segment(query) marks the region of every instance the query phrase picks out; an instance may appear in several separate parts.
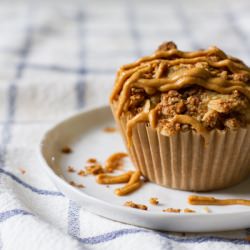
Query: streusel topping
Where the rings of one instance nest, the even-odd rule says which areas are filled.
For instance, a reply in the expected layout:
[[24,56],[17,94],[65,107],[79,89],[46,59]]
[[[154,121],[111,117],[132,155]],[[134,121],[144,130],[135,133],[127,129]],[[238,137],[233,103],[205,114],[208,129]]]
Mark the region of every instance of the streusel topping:
[[193,52],[185,52],[178,50],[176,45],[172,42],[168,42],[161,45],[153,55],[144,57],[133,63],[121,67],[117,74],[116,82],[110,100],[116,107],[118,117],[126,114],[127,120],[127,135],[129,140],[132,133],[133,126],[139,122],[146,122],[153,128],[159,129],[163,135],[172,135],[178,132],[193,129],[205,136],[211,129],[236,129],[240,127],[244,127],[250,120],[250,68],[238,59],[225,54],[224,52],[216,47],[211,47],[206,50],[201,50]]

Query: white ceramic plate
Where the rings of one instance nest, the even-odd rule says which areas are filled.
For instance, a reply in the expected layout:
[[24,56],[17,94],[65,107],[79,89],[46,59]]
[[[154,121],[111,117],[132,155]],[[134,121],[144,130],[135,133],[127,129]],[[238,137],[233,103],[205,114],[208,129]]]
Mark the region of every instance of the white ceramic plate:
[[[120,186],[120,184],[107,186],[96,184],[94,176],[87,176],[83,177],[79,176],[75,173],[69,173],[66,167],[71,166],[78,170],[83,169],[87,159],[92,157],[97,158],[102,164],[107,157],[116,152],[125,150],[122,140],[118,132],[112,133],[107,133],[102,130],[108,126],[115,126],[110,109],[107,107],[102,107],[82,112],[60,123],[45,134],[40,147],[43,163],[43,167],[51,179],[62,193],[82,206],[92,212],[110,219],[126,223],[153,229],[183,232],[204,232],[245,228],[250,226],[250,207],[242,206],[210,206],[211,213],[206,213],[203,206],[190,206],[187,202],[187,197],[192,193],[168,189],[151,183],[147,183],[139,190],[130,195],[123,197],[119,197],[114,194],[114,189]],[[235,187],[215,192],[207,193],[203,195],[215,196],[219,198],[241,198],[250,199],[250,181],[248,180]],[[163,209],[168,207],[175,208],[190,208],[196,210],[198,213],[188,214],[183,213],[177,214],[162,212]],[[149,211],[145,211],[124,207],[123,203],[128,200],[147,205]],[[149,205],[148,199],[152,197],[158,197],[160,202],[158,206]],[[69,154],[62,154],[60,149],[66,145],[73,149],[73,153]],[[76,188],[67,183],[71,181],[84,184],[86,187],[82,189]],[[127,159],[126,164],[127,168],[133,168],[131,162]]]

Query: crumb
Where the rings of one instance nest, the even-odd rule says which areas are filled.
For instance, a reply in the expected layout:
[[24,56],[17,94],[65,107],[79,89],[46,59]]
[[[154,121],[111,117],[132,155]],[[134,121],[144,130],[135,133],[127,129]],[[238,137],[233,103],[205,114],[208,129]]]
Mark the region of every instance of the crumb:
[[114,127],[107,127],[103,129],[104,132],[111,133],[116,132],[116,128]]
[[85,162],[87,163],[85,167],[86,168],[86,172],[84,173],[89,174],[96,175],[104,172],[104,170],[102,166],[98,162],[96,158],[90,158]]
[[234,80],[237,81],[242,81],[246,83],[250,81],[250,79],[249,74],[243,73],[244,72],[240,73],[235,73],[233,77]]
[[86,167],[86,170],[87,174],[97,175],[103,173],[104,173],[103,167],[98,163],[96,163],[92,165]]
[[71,173],[75,172],[75,170],[72,166],[68,166],[67,170],[70,174]]
[[138,108],[136,107],[140,107],[143,102],[145,101],[146,97],[146,92],[142,89],[135,88],[131,88],[131,96],[129,98],[128,109],[132,111],[137,108],[138,111]]
[[69,185],[71,185],[78,188],[84,188],[85,186],[81,184],[78,184],[73,181],[68,182],[71,184]]
[[143,210],[147,210],[148,209],[146,205],[141,204],[137,204],[131,201],[128,201],[124,203],[124,207],[125,206],[129,207]]
[[209,213],[211,213],[211,210],[207,207],[203,207],[204,212]]
[[87,161],[87,163],[96,163],[98,161],[94,158],[89,158]]
[[176,213],[180,213],[181,211],[181,209],[169,208],[165,209],[164,208],[163,212]]
[[26,170],[22,168],[19,168],[19,170],[21,174],[25,174],[26,172]]
[[187,208],[186,208],[182,211],[185,213],[195,213],[197,211]]
[[61,152],[65,154],[69,154],[73,152],[71,148],[68,146],[64,146],[61,150]]
[[149,199],[149,203],[153,205],[158,205],[159,203],[158,198],[153,197]]
[[111,186],[107,185],[105,186],[108,188]]
[[86,174],[87,173],[83,170],[80,170],[77,174],[80,176],[85,176]]

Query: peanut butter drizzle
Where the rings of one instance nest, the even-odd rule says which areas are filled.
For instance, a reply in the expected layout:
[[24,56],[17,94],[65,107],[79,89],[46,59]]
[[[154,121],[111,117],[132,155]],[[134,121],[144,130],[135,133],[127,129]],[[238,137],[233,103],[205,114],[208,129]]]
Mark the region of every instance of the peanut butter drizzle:
[[[206,69],[198,67],[186,68],[181,67],[174,72],[164,76],[165,69],[172,66],[183,64],[195,64],[199,62],[204,62],[215,69],[227,70],[232,73],[242,73],[250,75],[250,69],[242,62],[236,58],[227,55],[222,51],[216,47],[211,47],[206,50],[201,50],[193,52],[184,52],[176,49],[172,49],[165,51],[156,51],[153,55],[144,57],[133,63],[122,66],[119,71],[113,92],[110,98],[111,103],[117,101],[117,114],[119,118],[122,113],[127,111],[127,107],[126,103],[129,97],[131,88],[136,87],[143,88],[148,95],[154,94],[156,91],[163,92],[170,90],[177,90],[194,85],[198,85],[206,89],[223,94],[229,94],[236,89],[250,99],[250,86],[243,81],[228,80],[219,75],[215,75],[210,71]],[[129,145],[133,127],[137,122],[149,121],[151,127],[156,128],[157,124],[157,112],[155,108],[147,112],[143,111],[127,122],[127,133],[128,143]],[[176,115],[172,121],[176,122],[189,124],[205,137],[207,133],[207,131],[200,122],[188,115]],[[154,76],[150,79],[143,78],[144,73],[151,73],[156,68]],[[210,57],[215,57],[215,61]]]
[[150,125],[152,128],[156,128],[157,124],[158,114],[157,115],[158,111],[155,107],[154,109],[151,110],[148,115]]
[[217,199],[213,197],[198,196],[192,195],[188,197],[188,200],[189,204],[194,205],[241,205],[250,206],[250,200],[240,199]]
[[208,133],[207,129],[199,122],[194,118],[188,115],[175,115],[175,116],[172,120],[172,122],[176,123],[187,124],[191,125],[196,131],[202,135],[205,139]]
[[151,61],[155,59],[162,59],[169,58],[172,56],[177,56],[181,58],[194,58],[202,56],[210,56],[215,55],[220,57],[223,59],[228,58],[226,54],[222,51],[216,47],[212,46],[214,47],[211,47],[207,50],[201,50],[193,52],[184,52],[176,49],[172,49],[167,51],[159,51],[155,52],[152,56],[146,56],[133,63],[128,64],[121,67],[122,70],[124,70],[132,68],[139,65],[143,62]]
[[131,144],[131,142],[132,130],[136,123],[137,124],[139,122],[143,122],[148,121],[149,117],[148,119],[148,112],[144,112],[144,111],[138,114],[130,120],[127,123],[127,129],[126,133],[127,132],[128,141],[127,142],[129,147]]

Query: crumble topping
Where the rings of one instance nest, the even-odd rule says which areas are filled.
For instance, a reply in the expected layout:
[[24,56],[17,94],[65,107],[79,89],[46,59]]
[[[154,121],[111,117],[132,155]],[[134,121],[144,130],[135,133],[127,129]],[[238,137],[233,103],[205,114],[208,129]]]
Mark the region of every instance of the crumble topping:
[[206,50],[200,50],[192,52],[185,52],[177,49],[177,45],[172,42],[167,42],[162,44],[154,54],[144,57],[133,63],[122,66],[118,72],[116,82],[110,99],[111,103],[115,105],[118,118],[123,114],[128,118],[127,125],[127,132],[128,144],[132,133],[132,129],[135,124],[141,122],[145,122],[153,128],[159,129],[163,135],[172,135],[180,131],[185,131],[193,129],[205,136],[207,132],[213,129],[237,129],[241,127],[245,127],[250,121],[250,69],[240,60],[226,54],[217,47],[210,47]]

